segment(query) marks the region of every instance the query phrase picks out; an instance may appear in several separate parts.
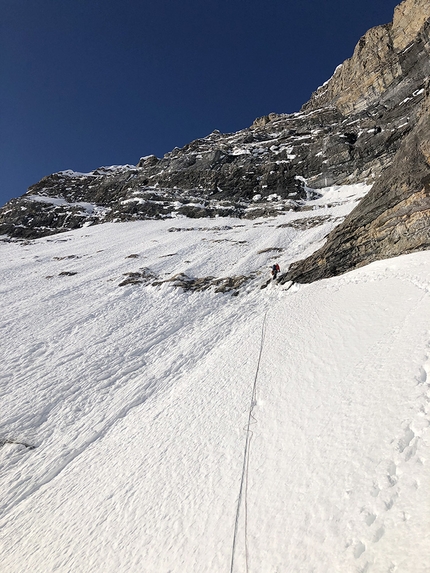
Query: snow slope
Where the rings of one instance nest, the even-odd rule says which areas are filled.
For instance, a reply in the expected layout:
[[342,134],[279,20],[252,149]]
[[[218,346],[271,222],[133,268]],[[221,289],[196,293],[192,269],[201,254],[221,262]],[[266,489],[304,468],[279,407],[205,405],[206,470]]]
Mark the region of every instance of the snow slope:
[[[424,573],[430,571],[430,432],[430,252],[424,252],[380,262],[339,277],[310,285],[260,289],[274,260],[284,269],[291,261],[313,251],[366,190],[364,187],[327,189],[309,211],[250,221],[233,219],[156,221],[100,225],[27,243],[0,243],[2,342],[0,445],[0,560],[2,573],[94,572],[107,573],[301,572],[306,573]],[[246,284],[230,293],[186,292],[165,281],[180,272],[190,277],[248,276]],[[257,383],[244,485],[238,506],[253,382]],[[144,268],[155,278],[141,284],[119,286],[126,274]],[[293,221],[318,218],[319,225],[290,225]],[[232,549],[236,516],[238,537]]]

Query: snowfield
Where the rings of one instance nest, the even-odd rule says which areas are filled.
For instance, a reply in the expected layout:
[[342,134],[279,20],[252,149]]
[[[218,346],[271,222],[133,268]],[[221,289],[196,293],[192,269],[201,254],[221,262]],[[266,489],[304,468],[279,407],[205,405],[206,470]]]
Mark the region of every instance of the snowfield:
[[[429,573],[430,565],[430,251],[378,262],[339,277],[308,285],[263,286],[269,278],[269,268],[276,260],[285,271],[289,263],[312,253],[369,188],[363,186],[324,189],[322,197],[309,203],[310,210],[251,220],[226,219],[184,219],[99,225],[27,242],[0,242],[2,367],[0,377],[1,406],[0,423],[0,569],[2,573]],[[183,288],[176,278],[187,281],[202,278],[244,277],[227,292]]]

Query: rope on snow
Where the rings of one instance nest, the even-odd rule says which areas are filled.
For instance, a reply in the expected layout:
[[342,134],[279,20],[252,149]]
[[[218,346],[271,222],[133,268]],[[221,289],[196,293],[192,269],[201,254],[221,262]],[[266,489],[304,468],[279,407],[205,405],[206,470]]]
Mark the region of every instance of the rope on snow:
[[260,348],[257,366],[253,386],[251,400],[248,415],[248,419],[246,427],[246,436],[243,460],[242,471],[239,493],[236,512],[235,523],[231,556],[230,573],[233,573],[240,511],[242,503],[242,497],[244,497],[244,527],[245,549],[246,570],[248,573],[248,546],[247,541],[248,509],[247,505],[248,489],[249,460],[250,446],[253,432],[250,429],[251,424],[254,419],[253,412],[256,402],[256,397],[257,383],[265,337],[266,329],[266,321],[268,309],[264,316],[262,327],[261,336]]

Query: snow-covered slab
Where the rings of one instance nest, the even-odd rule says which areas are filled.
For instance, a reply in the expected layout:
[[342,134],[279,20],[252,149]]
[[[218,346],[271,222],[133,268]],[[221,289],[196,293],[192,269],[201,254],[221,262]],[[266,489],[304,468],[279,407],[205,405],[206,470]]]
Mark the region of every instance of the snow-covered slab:
[[[80,572],[121,573],[220,573],[226,571],[248,571],[426,573],[430,558],[429,470],[430,448],[430,253],[424,252],[380,262],[333,279],[285,290],[272,284],[261,290],[274,259],[285,269],[289,262],[316,248],[338,219],[355,204],[336,200],[348,191],[332,188],[311,211],[249,221],[227,218],[106,224],[39,239],[28,244],[0,242],[2,367],[0,377],[2,404],[0,423],[0,549],[2,570],[12,573]],[[180,273],[193,277],[252,276],[236,296],[209,291],[190,293],[162,281]],[[233,541],[253,384],[257,381],[245,486],[242,490],[235,549]],[[158,281],[118,287],[125,274],[142,271]],[[310,228],[289,226],[299,219],[321,217],[321,224]]]
[[93,172],[79,172],[69,169],[57,172],[57,174],[66,177],[74,178],[79,177],[89,177],[93,175]]
[[358,184],[339,186],[332,186],[316,190],[321,197],[311,202],[312,205],[323,205],[329,202],[347,203],[361,200],[370,190],[372,186],[364,183],[358,183]]
[[26,200],[49,204],[61,207],[74,208],[78,208],[83,211],[85,211],[89,216],[95,213],[99,214],[103,214],[110,210],[109,208],[98,206],[94,204],[86,202],[70,202],[61,197],[57,197],[37,195],[25,195]]

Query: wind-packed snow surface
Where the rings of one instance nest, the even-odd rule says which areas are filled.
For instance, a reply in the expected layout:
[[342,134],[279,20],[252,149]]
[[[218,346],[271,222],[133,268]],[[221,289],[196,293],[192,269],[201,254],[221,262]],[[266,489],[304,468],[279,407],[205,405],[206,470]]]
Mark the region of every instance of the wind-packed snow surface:
[[[262,290],[275,260],[284,271],[289,263],[313,251],[367,189],[359,186],[325,190],[323,197],[308,204],[313,210],[251,221],[235,219],[148,221],[90,227],[25,243],[0,243],[2,338],[0,456],[1,573],[240,573],[392,573],[430,572],[430,252],[424,252],[376,263],[334,279],[303,286],[271,285]],[[216,285],[204,290],[189,290],[180,285],[203,277],[243,277],[228,292],[216,292]]]

